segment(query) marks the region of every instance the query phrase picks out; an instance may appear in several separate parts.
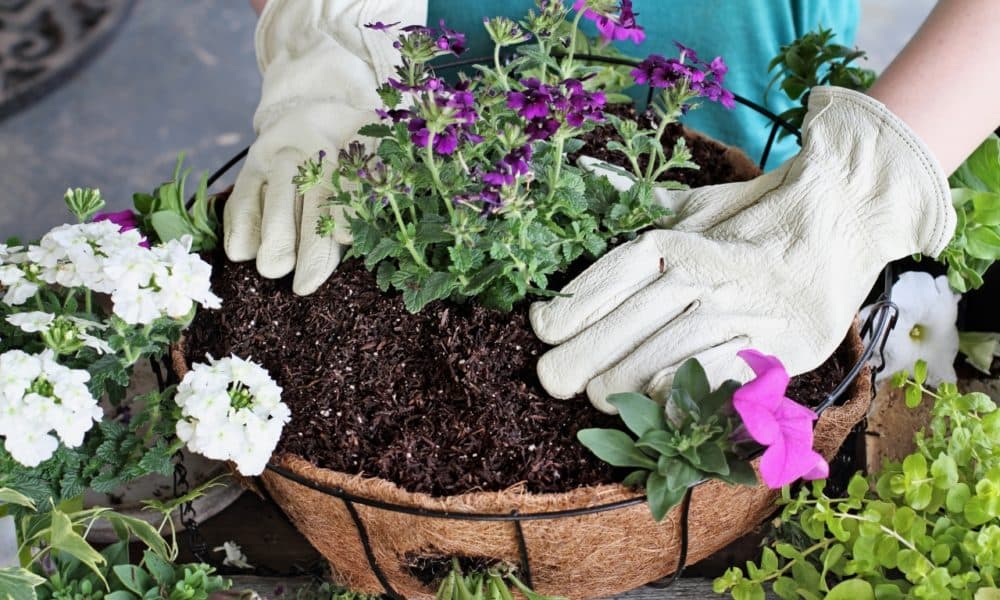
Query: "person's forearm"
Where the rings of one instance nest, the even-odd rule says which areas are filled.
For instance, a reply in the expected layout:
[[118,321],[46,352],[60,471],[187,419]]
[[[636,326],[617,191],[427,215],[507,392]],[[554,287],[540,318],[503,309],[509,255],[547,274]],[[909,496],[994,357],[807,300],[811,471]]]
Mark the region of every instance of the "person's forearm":
[[913,129],[936,157],[946,173],[952,173],[990,132],[1000,124],[1000,77],[996,76],[1000,58],[1000,3],[996,0],[941,0],[917,33],[870,90],[870,95],[882,102]]
[[262,13],[264,7],[268,0],[249,0],[252,7],[256,12],[258,16]]

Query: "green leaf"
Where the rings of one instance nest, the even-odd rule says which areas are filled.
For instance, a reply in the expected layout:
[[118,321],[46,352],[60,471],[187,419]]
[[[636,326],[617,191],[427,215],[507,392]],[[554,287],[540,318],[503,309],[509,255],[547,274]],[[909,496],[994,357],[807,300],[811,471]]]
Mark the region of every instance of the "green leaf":
[[866,581],[861,579],[849,579],[839,583],[825,596],[825,600],[875,600],[875,594],[872,585]]
[[31,510],[35,510],[35,504],[30,498],[19,492],[10,488],[0,488],[0,505],[7,504],[11,504],[27,508]]
[[703,471],[723,475],[728,475],[730,470],[724,451],[717,443],[707,442],[697,447],[697,454],[699,461],[698,467]]
[[702,473],[697,469],[681,458],[677,458],[669,461],[665,474],[666,484],[671,490],[685,490],[703,479]]
[[989,376],[994,357],[996,357],[1000,348],[1000,334],[989,332],[972,332],[964,331],[959,333],[959,351],[966,356],[968,362],[978,370]]
[[[681,389],[687,391],[691,399],[697,403],[709,395],[711,391],[709,382],[703,367],[697,359],[689,358],[681,366],[674,375],[672,389]],[[693,413],[697,421],[699,417],[698,412]]]
[[700,401],[701,413],[706,416],[713,415],[726,414],[731,411],[731,403],[733,395],[742,385],[740,382],[732,380],[726,380],[715,390],[706,396]]
[[964,511],[966,504],[971,497],[971,491],[967,483],[961,482],[949,489],[946,495],[945,506],[949,512],[960,514]]
[[179,239],[183,236],[192,233],[191,229],[186,221],[181,215],[176,212],[165,210],[154,212],[150,217],[150,222],[160,241],[165,242],[176,239]]
[[608,397],[607,402],[617,408],[620,416],[626,425],[639,438],[651,430],[662,430],[666,428],[663,407],[654,401],[638,393],[618,393]]
[[996,192],[973,192],[969,192],[973,208],[972,213],[970,216],[971,220],[979,225],[992,226],[1000,225],[1000,193]]
[[948,490],[958,483],[959,476],[957,463],[950,455],[942,453],[932,464],[930,471],[933,478],[935,487],[942,490]]
[[404,304],[409,311],[415,313],[431,302],[448,297],[455,288],[457,281],[454,275],[447,272],[435,271],[428,276],[414,289],[407,287],[403,292]]
[[641,436],[635,443],[636,446],[643,449],[649,449],[665,458],[673,457],[677,455],[676,445],[673,437],[665,431],[657,429],[651,429]]
[[670,510],[670,509],[679,504],[686,492],[686,488],[676,489],[671,489],[668,485],[665,477],[656,472],[651,472],[647,481],[646,487],[647,495],[647,499],[653,518],[658,522],[662,520]]
[[154,587],[155,584],[152,578],[142,569],[135,565],[129,565],[117,565],[113,567],[113,572],[123,586],[140,597],[144,597],[146,591]]
[[728,483],[736,485],[755,486],[759,484],[756,473],[749,462],[741,460],[733,455],[727,458],[729,469],[728,475],[718,477]]
[[581,430],[576,434],[579,441],[600,459],[614,466],[643,468],[652,471],[656,471],[656,463],[637,449],[632,438],[620,430],[591,428]]
[[168,589],[172,587],[176,580],[176,575],[174,567],[168,562],[150,550],[145,550],[143,557],[143,564],[156,582],[159,587]]
[[33,600],[37,598],[35,588],[47,581],[42,577],[22,568],[9,567],[0,569],[0,597],[4,600]]
[[114,526],[123,528],[128,531],[141,541],[148,548],[163,558],[169,557],[170,551],[165,540],[153,526],[144,520],[124,515],[118,513],[110,512],[103,516]]
[[648,476],[650,472],[642,469],[639,469],[632,472],[621,482],[624,487],[644,487]]
[[359,129],[358,134],[362,136],[376,138],[381,138],[390,136],[392,132],[391,128],[387,125],[383,124],[376,124],[367,124]]
[[967,251],[970,256],[987,260],[995,260],[1000,259],[1000,235],[991,228],[985,227],[977,227],[966,231],[967,247]]
[[104,576],[99,566],[105,564],[105,558],[96,550],[79,534],[74,530],[72,522],[66,514],[54,509],[51,514],[50,536],[49,541],[53,550],[63,552],[75,558],[88,567],[104,581]]

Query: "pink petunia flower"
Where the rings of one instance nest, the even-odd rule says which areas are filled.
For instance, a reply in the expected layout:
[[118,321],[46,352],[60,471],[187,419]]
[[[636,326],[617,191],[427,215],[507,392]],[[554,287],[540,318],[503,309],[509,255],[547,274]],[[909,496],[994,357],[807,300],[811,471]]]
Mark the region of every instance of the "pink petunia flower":
[[767,355],[755,350],[745,350],[737,353],[758,376],[733,393],[733,406],[741,418],[748,434],[757,442],[766,447],[759,466],[762,479],[769,488],[778,489],[799,479],[823,479],[829,475],[829,466],[824,457],[813,449],[813,423],[818,417],[812,410],[786,397],[785,393],[789,382],[789,376],[783,365],[777,357]]

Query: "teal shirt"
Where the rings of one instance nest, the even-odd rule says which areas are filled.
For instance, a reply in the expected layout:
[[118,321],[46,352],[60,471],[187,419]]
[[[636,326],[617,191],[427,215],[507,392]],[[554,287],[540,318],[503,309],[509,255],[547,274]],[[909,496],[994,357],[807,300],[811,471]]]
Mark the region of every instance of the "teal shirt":
[[[778,89],[764,95],[770,76],[767,69],[769,62],[783,45],[820,26],[834,30],[836,43],[853,46],[860,12],[858,0],[634,0],[633,6],[647,35],[644,43],[637,46],[628,41],[615,43],[622,52],[639,59],[653,53],[676,57],[675,40],[693,49],[706,61],[720,54],[730,67],[725,83],[727,88],[778,113],[790,107],[791,103]],[[492,56],[492,45],[482,26],[483,16],[523,17],[535,4],[534,0],[429,0],[429,25],[437,25],[442,18],[450,28],[464,32],[470,37],[467,57]],[[701,107],[685,116],[685,123],[720,140],[744,149],[755,161],[760,158],[770,130],[770,120],[742,105],[730,110],[710,102],[702,102]],[[797,151],[797,143],[789,136],[774,147],[766,168],[774,168]]]

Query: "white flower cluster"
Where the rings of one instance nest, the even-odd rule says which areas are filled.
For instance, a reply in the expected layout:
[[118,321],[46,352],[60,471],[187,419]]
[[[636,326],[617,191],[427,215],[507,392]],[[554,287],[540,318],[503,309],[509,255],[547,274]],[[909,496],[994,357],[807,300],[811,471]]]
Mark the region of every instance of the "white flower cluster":
[[191,241],[190,235],[153,248],[142,247],[143,239],[137,229],[119,231],[119,226],[110,221],[58,226],[46,234],[37,245],[31,245],[26,250],[3,248],[0,252],[0,284],[7,289],[2,301],[9,305],[21,305],[36,292],[40,282],[68,287],[85,287],[95,292],[112,295],[113,312],[129,324],[148,324],[163,316],[178,318],[185,317],[196,303],[209,308],[218,308],[221,300],[210,291],[211,267],[196,255],[190,253]]
[[87,346],[96,350],[101,354],[113,353],[113,350],[107,342],[87,332],[91,329],[105,330],[107,326],[102,323],[67,315],[57,316],[51,313],[39,311],[28,311],[9,315],[6,319],[9,323],[28,333],[55,334],[59,338],[48,345],[76,344],[76,347]]
[[39,354],[28,354],[20,350],[10,350],[0,356],[0,436],[5,437],[5,448],[16,461],[31,468],[52,456],[58,446],[56,436],[68,447],[79,446],[94,423],[102,418],[102,412],[86,385],[90,377],[87,371],[68,368],[56,362],[53,351],[47,350]]
[[239,472],[245,475],[258,475],[263,471],[279,440],[283,426],[290,420],[290,410],[280,399],[281,389],[264,368],[253,362],[233,356],[216,360],[210,358],[210,364],[195,363],[178,386],[175,400],[182,411],[183,418],[177,422],[176,431],[179,439],[185,442],[190,450],[212,459],[234,461]]

